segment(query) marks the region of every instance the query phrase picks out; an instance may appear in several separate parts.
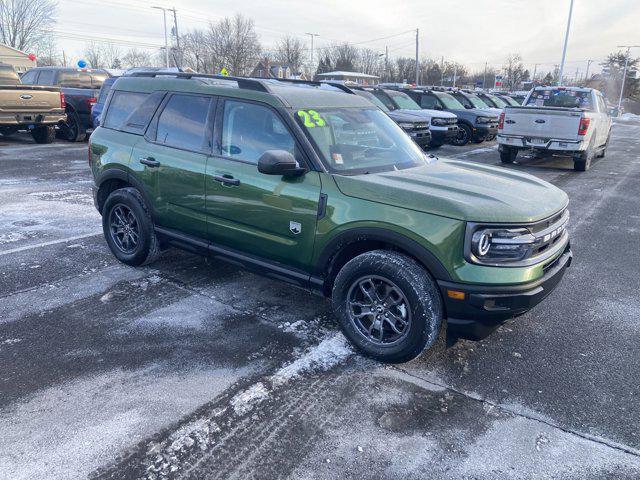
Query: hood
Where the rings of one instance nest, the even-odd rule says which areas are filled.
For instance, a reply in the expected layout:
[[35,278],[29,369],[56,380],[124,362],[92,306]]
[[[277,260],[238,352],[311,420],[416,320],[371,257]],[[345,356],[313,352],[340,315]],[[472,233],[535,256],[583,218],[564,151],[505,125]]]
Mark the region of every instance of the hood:
[[500,108],[491,107],[487,108],[480,109],[481,111],[488,112],[493,116],[499,117],[503,110],[503,109]]
[[417,110],[409,109],[398,109],[393,112],[407,113],[429,119],[434,118],[457,118],[455,114],[447,111],[428,109]]
[[[423,122],[428,122],[429,119],[426,117],[421,115],[417,115],[410,113],[400,112],[397,110],[388,112],[388,114],[394,121],[399,122],[406,122],[415,123],[420,122],[425,123]],[[405,112],[411,112],[410,110]]]
[[349,176],[334,175],[339,190],[345,195],[399,207],[466,221],[501,223],[519,223],[534,222],[549,217],[566,206],[568,202],[567,194],[551,184],[530,175],[496,167],[455,160],[440,160],[428,165],[397,171]]

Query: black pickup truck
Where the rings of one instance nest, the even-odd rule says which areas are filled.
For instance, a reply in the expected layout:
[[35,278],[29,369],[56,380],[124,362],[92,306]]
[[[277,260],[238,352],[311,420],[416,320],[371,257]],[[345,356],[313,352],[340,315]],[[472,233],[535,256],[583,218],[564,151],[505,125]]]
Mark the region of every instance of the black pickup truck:
[[66,106],[67,121],[61,125],[60,131],[64,138],[72,142],[79,142],[86,140],[87,130],[92,128],[91,113],[92,106],[96,103],[99,91],[105,79],[111,76],[106,70],[92,69],[80,69],[64,67],[38,67],[30,70],[21,77],[22,84],[29,85],[58,86],[64,95]]

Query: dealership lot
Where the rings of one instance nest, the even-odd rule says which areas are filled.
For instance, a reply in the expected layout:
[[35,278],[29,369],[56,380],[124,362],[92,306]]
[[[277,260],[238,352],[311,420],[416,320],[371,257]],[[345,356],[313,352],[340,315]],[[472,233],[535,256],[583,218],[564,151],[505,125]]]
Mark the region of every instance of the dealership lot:
[[[29,136],[0,140],[0,323],[0,471],[9,478],[72,478],[90,476],[106,478],[336,478],[389,478],[431,476],[435,478],[583,478],[587,477],[636,478],[640,475],[640,413],[639,358],[640,220],[640,123],[617,122],[606,158],[584,173],[573,172],[571,160],[519,157],[513,168],[546,179],[569,193],[574,261],[560,286],[547,301],[480,342],[461,341],[404,365],[389,368],[355,355],[335,327],[327,300],[219,263],[179,251],[168,251],[158,263],[134,270],[115,261],[102,238],[100,219],[92,204],[86,144],[35,145]],[[495,142],[440,149],[438,155],[489,164],[500,163]]]

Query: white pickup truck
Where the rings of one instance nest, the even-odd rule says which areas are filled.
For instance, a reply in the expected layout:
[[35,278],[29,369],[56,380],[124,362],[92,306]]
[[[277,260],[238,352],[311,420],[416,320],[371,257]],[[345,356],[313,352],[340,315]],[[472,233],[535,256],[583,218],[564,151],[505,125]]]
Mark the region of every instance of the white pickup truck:
[[499,144],[500,159],[504,163],[513,163],[519,150],[528,150],[540,153],[547,152],[553,154],[569,155],[573,157],[575,170],[584,171],[588,169],[594,157],[604,157],[610,135],[611,119],[608,113],[603,95],[596,89],[587,88],[555,86],[557,87],[537,87],[530,91],[521,106],[506,106],[499,120],[497,140]]

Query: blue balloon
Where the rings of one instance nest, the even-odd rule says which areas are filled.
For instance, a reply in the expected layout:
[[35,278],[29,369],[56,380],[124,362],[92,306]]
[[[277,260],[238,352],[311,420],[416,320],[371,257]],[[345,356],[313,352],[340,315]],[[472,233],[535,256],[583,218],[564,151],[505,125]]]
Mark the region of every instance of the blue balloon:
[[78,67],[81,68],[85,68],[87,66],[87,62],[84,60],[79,60],[77,63]]

